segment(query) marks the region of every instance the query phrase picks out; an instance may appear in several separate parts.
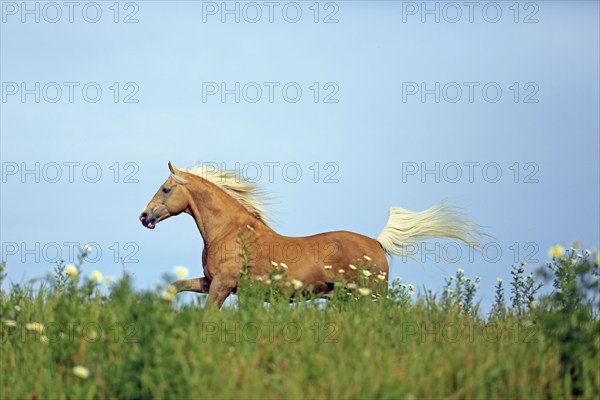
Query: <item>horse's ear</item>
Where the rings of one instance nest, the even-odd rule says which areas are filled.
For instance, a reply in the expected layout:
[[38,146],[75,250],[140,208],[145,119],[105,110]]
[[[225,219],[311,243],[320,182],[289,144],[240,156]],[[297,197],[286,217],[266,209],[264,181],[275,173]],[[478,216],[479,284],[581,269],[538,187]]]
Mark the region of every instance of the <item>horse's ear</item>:
[[169,160],[168,165],[169,169],[172,174],[175,175],[177,171],[175,167],[174,167],[170,161]]

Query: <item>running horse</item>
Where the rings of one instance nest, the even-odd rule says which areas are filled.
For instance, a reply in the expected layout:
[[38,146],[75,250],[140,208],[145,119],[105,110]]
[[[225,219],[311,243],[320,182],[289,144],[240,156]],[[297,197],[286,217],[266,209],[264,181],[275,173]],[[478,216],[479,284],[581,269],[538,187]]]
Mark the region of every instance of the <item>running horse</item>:
[[208,303],[220,308],[227,297],[235,291],[242,274],[242,261],[240,257],[240,238],[244,235],[253,239],[248,249],[252,259],[249,274],[251,278],[266,276],[276,266],[284,267],[286,279],[293,281],[295,290],[305,293],[329,294],[342,273],[346,282],[358,282],[360,270],[355,267],[358,262],[367,260],[371,273],[381,275],[380,279],[387,283],[389,269],[387,257],[393,255],[405,255],[404,247],[434,237],[454,238],[469,243],[473,243],[473,236],[479,234],[478,227],[460,212],[444,202],[424,211],[416,212],[397,207],[390,208],[387,223],[376,239],[348,231],[332,231],[304,237],[291,237],[280,235],[269,227],[264,195],[257,187],[235,172],[216,168],[208,164],[199,164],[190,169],[176,168],[169,162],[170,175],[144,209],[139,218],[145,228],[154,229],[159,222],[184,212],[192,216],[204,241],[202,257],[204,277],[177,281],[171,285],[175,292],[189,291],[208,294]]

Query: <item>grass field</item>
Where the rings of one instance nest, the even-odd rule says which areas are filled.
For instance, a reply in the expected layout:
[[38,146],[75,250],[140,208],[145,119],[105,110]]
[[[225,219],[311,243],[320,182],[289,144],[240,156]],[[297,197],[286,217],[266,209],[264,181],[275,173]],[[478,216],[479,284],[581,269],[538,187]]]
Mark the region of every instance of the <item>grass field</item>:
[[[57,265],[55,276],[42,285],[14,286],[0,294],[2,330],[0,339],[2,398],[376,398],[597,398],[600,393],[600,324],[598,316],[599,267],[593,255],[575,250],[555,249],[555,256],[535,278],[526,274],[524,266],[513,266],[513,282],[498,282],[493,310],[484,312],[477,307],[477,280],[459,269],[440,294],[392,281],[387,296],[374,296],[366,290],[337,288],[333,301],[313,300],[289,305],[289,290],[279,277],[269,284],[246,280],[240,288],[236,307],[204,310],[201,296],[196,304],[180,304],[164,286],[152,291],[135,291],[127,274],[107,285],[98,273],[84,276],[84,252],[78,266]],[[540,296],[540,281],[553,287]],[[268,307],[263,302],[265,296],[272,301]]]

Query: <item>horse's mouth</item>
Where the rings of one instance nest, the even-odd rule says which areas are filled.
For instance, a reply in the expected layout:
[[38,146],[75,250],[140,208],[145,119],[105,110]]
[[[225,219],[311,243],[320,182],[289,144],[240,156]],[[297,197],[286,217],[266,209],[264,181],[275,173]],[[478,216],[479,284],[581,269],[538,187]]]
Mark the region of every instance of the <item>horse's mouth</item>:
[[164,215],[162,216],[140,219],[142,222],[143,226],[149,229],[155,229],[156,225],[161,221],[169,217]]
[[170,217],[172,215],[166,211],[159,213],[155,213],[149,214],[145,212],[142,213],[139,218],[143,226],[149,229],[154,229],[158,223]]
[[152,217],[148,218],[148,216],[146,213],[142,213],[139,218],[143,226],[149,229],[154,229],[158,220],[156,217]]

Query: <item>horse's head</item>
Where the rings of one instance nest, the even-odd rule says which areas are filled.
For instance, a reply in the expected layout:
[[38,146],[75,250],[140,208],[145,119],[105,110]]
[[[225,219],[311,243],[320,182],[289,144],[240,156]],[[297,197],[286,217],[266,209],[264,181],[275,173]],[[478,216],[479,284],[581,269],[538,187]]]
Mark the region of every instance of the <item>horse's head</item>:
[[189,196],[187,189],[185,187],[185,179],[181,176],[181,172],[177,169],[169,162],[168,164],[171,174],[169,178],[164,182],[145,208],[139,218],[143,225],[150,229],[154,229],[157,223],[172,216],[177,215],[184,211],[188,208]]

